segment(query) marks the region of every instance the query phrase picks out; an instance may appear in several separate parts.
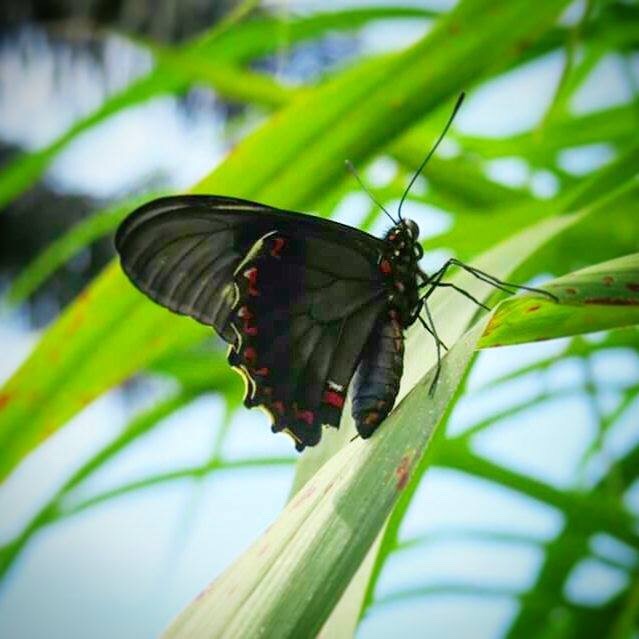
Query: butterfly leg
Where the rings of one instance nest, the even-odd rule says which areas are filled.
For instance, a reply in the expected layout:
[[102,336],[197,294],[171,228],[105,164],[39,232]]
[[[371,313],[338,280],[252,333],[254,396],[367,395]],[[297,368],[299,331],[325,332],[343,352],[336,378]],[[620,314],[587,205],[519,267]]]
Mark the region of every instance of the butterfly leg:
[[[510,294],[514,294],[516,291],[511,289],[525,290],[547,296],[552,300],[557,301],[556,296],[544,290],[503,281],[489,274],[474,267],[468,265],[455,258],[450,258],[432,277],[428,278],[419,288],[429,286],[434,287],[440,287],[449,286],[461,292],[474,301],[478,303],[472,296],[461,289],[449,283],[440,283],[447,269],[453,266],[457,266],[469,273],[481,281]],[[433,290],[429,290],[429,295]],[[485,308],[484,304],[479,304]]]
[[447,351],[448,349],[447,345],[439,338],[437,334],[434,330],[434,325],[432,330],[430,326],[423,322],[420,316],[421,311],[423,306],[423,301],[420,299],[420,303],[414,315],[412,316],[410,324],[419,319],[421,324],[425,329],[433,338],[433,339],[439,343],[441,347]]
[[480,270],[465,264],[455,258],[451,258],[450,262],[455,265],[465,270],[473,275],[478,279],[494,286],[506,292],[513,293],[509,288],[529,291],[544,295],[556,301],[558,300],[554,295],[544,290],[503,281],[491,275]]
[[424,281],[420,288],[430,286],[429,290],[422,296],[421,300],[425,301],[434,292],[436,288],[447,287],[452,288],[486,310],[490,310],[490,308],[485,305],[465,290],[450,282],[441,282],[447,268],[452,264],[450,260],[441,268],[429,278],[422,274],[426,281]]
[[452,283],[446,282],[438,282],[433,288],[429,290],[423,298],[424,300],[428,298],[436,288],[451,288],[463,295],[485,310],[490,311],[491,309],[486,305],[481,302],[469,293],[468,292]]
[[423,327],[434,337],[436,348],[437,363],[435,375],[429,389],[429,394],[433,394],[440,376],[441,366],[441,341],[437,334],[432,316],[425,301],[423,305],[430,327],[420,315],[418,318]]

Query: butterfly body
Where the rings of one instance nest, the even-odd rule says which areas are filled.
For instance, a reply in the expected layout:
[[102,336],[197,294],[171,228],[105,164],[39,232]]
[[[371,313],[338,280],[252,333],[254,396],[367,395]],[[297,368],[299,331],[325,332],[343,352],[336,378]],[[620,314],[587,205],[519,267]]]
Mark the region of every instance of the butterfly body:
[[281,210],[237,198],[192,195],[161,198],[137,209],[122,223],[115,238],[124,271],[134,284],[155,302],[212,326],[229,345],[228,361],[246,380],[245,406],[260,406],[270,414],[273,432],[284,431],[293,437],[297,450],[319,443],[323,426],[338,427],[347,392],[354,377],[353,412],[360,435],[368,438],[392,408],[397,394],[403,366],[403,331],[415,321],[420,311],[419,280],[425,278],[417,263],[422,254],[415,222],[403,220],[380,239],[345,225],[307,215]]
[[352,412],[359,434],[364,438],[370,437],[392,409],[397,395],[403,370],[404,344],[403,328],[396,310],[390,310],[387,317],[381,316],[369,339],[364,351],[353,382]]

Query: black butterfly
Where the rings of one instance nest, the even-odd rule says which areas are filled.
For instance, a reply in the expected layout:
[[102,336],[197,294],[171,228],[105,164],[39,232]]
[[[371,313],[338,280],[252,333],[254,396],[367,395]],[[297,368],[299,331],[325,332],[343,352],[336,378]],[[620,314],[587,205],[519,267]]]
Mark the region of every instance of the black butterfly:
[[[118,228],[115,242],[125,273],[141,291],[163,306],[213,327],[230,346],[227,360],[246,380],[245,406],[263,406],[271,416],[273,432],[285,431],[292,436],[299,451],[319,443],[323,425],[338,427],[347,392],[353,378],[352,413],[360,436],[369,438],[394,405],[403,369],[404,331],[417,320],[434,336],[439,360],[441,346],[425,302],[438,286],[451,286],[479,304],[470,294],[441,279],[453,263],[491,284],[505,289],[503,282],[453,259],[429,277],[418,265],[423,254],[416,222],[401,217],[401,206],[413,182],[436,147],[434,146],[409,184],[398,208],[398,218],[383,239],[332,221],[226,196],[186,195],[157,199],[133,211]],[[420,317],[424,308],[427,319]]]

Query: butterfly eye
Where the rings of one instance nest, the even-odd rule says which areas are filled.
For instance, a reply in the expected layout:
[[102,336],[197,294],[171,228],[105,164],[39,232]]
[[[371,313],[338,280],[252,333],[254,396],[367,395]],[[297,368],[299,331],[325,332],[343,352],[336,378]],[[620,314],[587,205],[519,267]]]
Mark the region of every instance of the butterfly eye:
[[420,231],[418,225],[412,220],[406,220],[406,226],[409,233],[413,239],[417,239],[419,235]]

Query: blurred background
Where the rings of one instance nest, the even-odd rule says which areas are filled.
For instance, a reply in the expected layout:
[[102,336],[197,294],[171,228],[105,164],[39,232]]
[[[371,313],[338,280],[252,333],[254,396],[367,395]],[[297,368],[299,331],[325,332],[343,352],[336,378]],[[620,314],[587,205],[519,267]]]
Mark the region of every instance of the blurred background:
[[[2,1],[0,27],[0,383],[11,377],[49,325],[113,257],[112,236],[119,220],[135,206],[162,193],[185,191],[210,172],[240,140],[306,87],[319,84],[362,60],[402,50],[426,35],[455,2],[238,2]],[[630,329],[480,353],[447,424],[447,440],[413,497],[368,602],[356,636],[508,637],[637,636],[639,480],[639,336]],[[0,489],[0,636],[10,638],[153,637],[276,518],[289,495],[296,459],[287,438],[272,436],[262,413],[240,408],[241,382],[226,366],[219,339],[156,361],[150,370],[99,397],[26,458]],[[449,136],[425,172],[404,212],[419,223],[427,251],[424,266],[431,270],[452,254],[471,259],[499,229],[510,207],[555,206],[564,194],[617,162],[636,177],[639,115],[639,8],[635,1],[572,2],[552,30],[508,68],[498,69],[472,88]],[[360,167],[363,177],[392,208],[452,102],[417,126],[409,139]],[[639,250],[631,229],[601,234],[596,225],[575,245],[562,246],[560,255],[542,256],[527,275],[533,283],[589,263],[601,241]],[[347,176],[314,210],[380,235],[387,224]],[[625,529],[590,524],[581,503],[606,504],[619,510]]]

